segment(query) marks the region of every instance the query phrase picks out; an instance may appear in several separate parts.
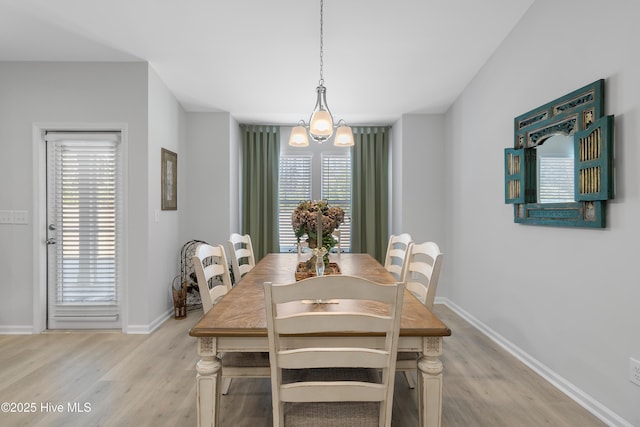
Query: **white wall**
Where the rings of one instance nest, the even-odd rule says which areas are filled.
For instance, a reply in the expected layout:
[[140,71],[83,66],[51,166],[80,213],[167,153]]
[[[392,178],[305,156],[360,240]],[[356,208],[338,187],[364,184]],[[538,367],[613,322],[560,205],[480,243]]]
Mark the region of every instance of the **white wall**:
[[[403,184],[404,171],[403,164],[403,149],[405,142],[403,139],[403,118],[394,123],[390,130],[390,157],[391,169],[390,174],[391,178],[389,203],[390,221],[389,230],[390,234],[398,235],[405,232],[402,222],[402,214],[405,201],[404,197]],[[413,229],[407,231],[413,233]],[[407,140],[407,144],[412,143]]]
[[[186,177],[188,185],[185,210],[180,220],[181,230],[180,235],[183,243],[193,239],[202,240],[212,244],[226,244],[230,233],[232,205],[237,203],[237,194],[231,197],[232,175],[236,174],[238,165],[230,163],[231,154],[230,141],[232,119],[228,113],[188,113],[187,118],[187,138],[189,142],[187,152]],[[236,146],[232,154],[237,157]]]
[[[575,387],[574,394],[606,418],[608,423],[640,425],[640,387],[628,382],[629,356],[640,359],[640,284],[637,271],[638,237],[640,233],[640,182],[637,165],[640,161],[640,56],[638,52],[640,3],[627,0],[604,2],[593,0],[537,0],[490,60],[464,91],[447,115],[447,157],[446,183],[451,194],[446,264],[451,267],[440,292],[490,329],[541,364],[540,368],[567,389]],[[608,227],[603,230],[575,229],[513,224],[513,207],[503,203],[503,149],[512,145],[514,117],[601,78],[606,78],[606,113],[616,115],[615,143],[617,195],[608,206]]]
[[[146,291],[145,304],[140,304],[139,300],[130,302],[137,310],[148,311],[145,323],[153,327],[164,319],[168,310],[173,314],[173,303],[171,293],[172,279],[179,274],[180,252],[182,244],[179,233],[179,219],[187,210],[187,204],[183,201],[187,193],[186,163],[186,114],[175,98],[153,69],[149,66],[148,125],[149,136],[147,166],[148,172],[147,181],[149,185],[147,199],[146,217],[148,222],[149,238],[148,250],[146,254],[147,277],[142,285]],[[161,148],[177,153],[178,159],[178,200],[178,210],[161,210]]]
[[[401,204],[403,210],[394,213],[398,218],[396,234],[402,232],[409,232],[415,242],[435,241],[440,247],[441,251],[445,252],[445,218],[444,208],[446,189],[442,182],[445,174],[444,161],[445,150],[444,115],[429,115],[411,114],[402,116],[401,137],[401,159],[394,161],[394,189],[398,185],[395,181],[400,177],[402,196]],[[396,171],[397,166],[401,169]]]
[[[147,235],[146,199],[147,195],[147,65],[143,63],[76,63],[0,62],[0,155],[0,210],[29,210],[29,226],[0,224],[0,300],[0,332],[32,332],[34,324],[34,291],[38,286],[34,271],[33,216],[40,206],[34,205],[34,178],[39,172],[33,170],[33,158],[32,127],[34,123],[126,123],[128,127],[128,150],[126,154],[129,166],[128,206],[129,244],[128,274],[125,278],[130,294],[135,296],[141,293],[141,283],[147,280],[147,269],[143,267],[138,254],[146,253]],[[142,322],[132,310],[129,321]]]
[[230,139],[229,143],[230,151],[230,157],[229,161],[230,167],[230,201],[229,206],[230,232],[240,233],[240,219],[241,205],[240,201],[241,185],[241,158],[242,136],[239,124],[234,118],[230,117]]

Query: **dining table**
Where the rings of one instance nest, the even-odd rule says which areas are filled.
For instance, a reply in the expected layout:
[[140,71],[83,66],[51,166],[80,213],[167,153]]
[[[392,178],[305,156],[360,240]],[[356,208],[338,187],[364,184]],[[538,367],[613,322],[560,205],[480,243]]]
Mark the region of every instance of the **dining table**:
[[[196,365],[197,426],[218,426],[221,390],[221,361],[217,355],[228,352],[269,352],[264,295],[264,283],[291,283],[295,281],[298,266],[310,257],[310,253],[271,253],[264,257],[210,310],[191,329],[189,334],[197,339],[197,352],[199,359]],[[423,304],[405,289],[398,344],[398,352],[418,352],[417,367],[417,384],[419,426],[441,426],[442,410],[443,367],[440,357],[443,353],[443,338],[451,335],[451,330]],[[339,267],[339,274],[357,276],[379,283],[393,284],[397,280],[375,259],[367,254],[351,253],[330,254],[330,261]],[[299,310],[313,311],[322,310],[331,311],[333,303],[300,303]],[[334,340],[346,339],[344,336],[315,336],[307,338],[318,342],[313,345],[328,346]],[[366,336],[355,337],[350,333],[347,339],[379,340],[385,337]]]

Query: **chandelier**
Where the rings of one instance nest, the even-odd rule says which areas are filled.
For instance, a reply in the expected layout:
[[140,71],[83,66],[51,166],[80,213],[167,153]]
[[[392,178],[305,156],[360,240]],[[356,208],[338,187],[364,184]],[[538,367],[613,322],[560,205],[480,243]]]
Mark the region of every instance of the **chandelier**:
[[324,85],[323,72],[323,0],[320,0],[320,77],[318,85],[316,89],[317,97],[316,104],[311,115],[308,126],[302,119],[293,129],[289,141],[289,145],[297,147],[305,147],[309,145],[307,133],[315,141],[321,144],[332,136],[336,127],[336,134],[334,140],[334,145],[342,147],[346,147],[354,145],[354,140],[352,131],[343,119],[338,121],[337,125],[334,125],[333,118],[326,101],[326,89]]

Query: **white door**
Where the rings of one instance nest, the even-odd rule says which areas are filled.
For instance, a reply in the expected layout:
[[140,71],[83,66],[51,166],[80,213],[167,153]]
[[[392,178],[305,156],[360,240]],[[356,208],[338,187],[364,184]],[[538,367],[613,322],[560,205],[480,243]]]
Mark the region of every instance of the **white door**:
[[47,132],[45,135],[47,166],[47,329],[121,329],[120,267],[121,215],[121,144],[119,132]]

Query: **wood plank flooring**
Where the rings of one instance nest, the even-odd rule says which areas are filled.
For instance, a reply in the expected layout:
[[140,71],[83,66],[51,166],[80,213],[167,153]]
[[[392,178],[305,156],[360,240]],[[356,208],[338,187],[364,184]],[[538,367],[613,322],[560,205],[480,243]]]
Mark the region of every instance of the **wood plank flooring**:
[[[83,426],[196,426],[195,401],[195,339],[188,336],[188,330],[201,316],[200,310],[189,312],[187,319],[180,320],[170,319],[151,335],[130,335],[106,332],[49,333],[31,336],[0,335],[0,402],[13,402],[16,410],[21,405],[35,403],[35,413],[0,413],[0,426]],[[529,426],[604,426],[599,420],[556,389],[472,327],[445,306],[436,305],[435,312],[452,330],[453,336],[445,337],[443,427],[474,426],[500,427]],[[221,423],[223,427],[271,427],[270,383],[268,379],[237,379],[232,382],[229,394],[221,399]],[[404,376],[397,374],[393,419],[393,427],[416,426],[417,422],[416,392],[408,388]],[[57,412],[57,405],[63,405],[62,412]]]

